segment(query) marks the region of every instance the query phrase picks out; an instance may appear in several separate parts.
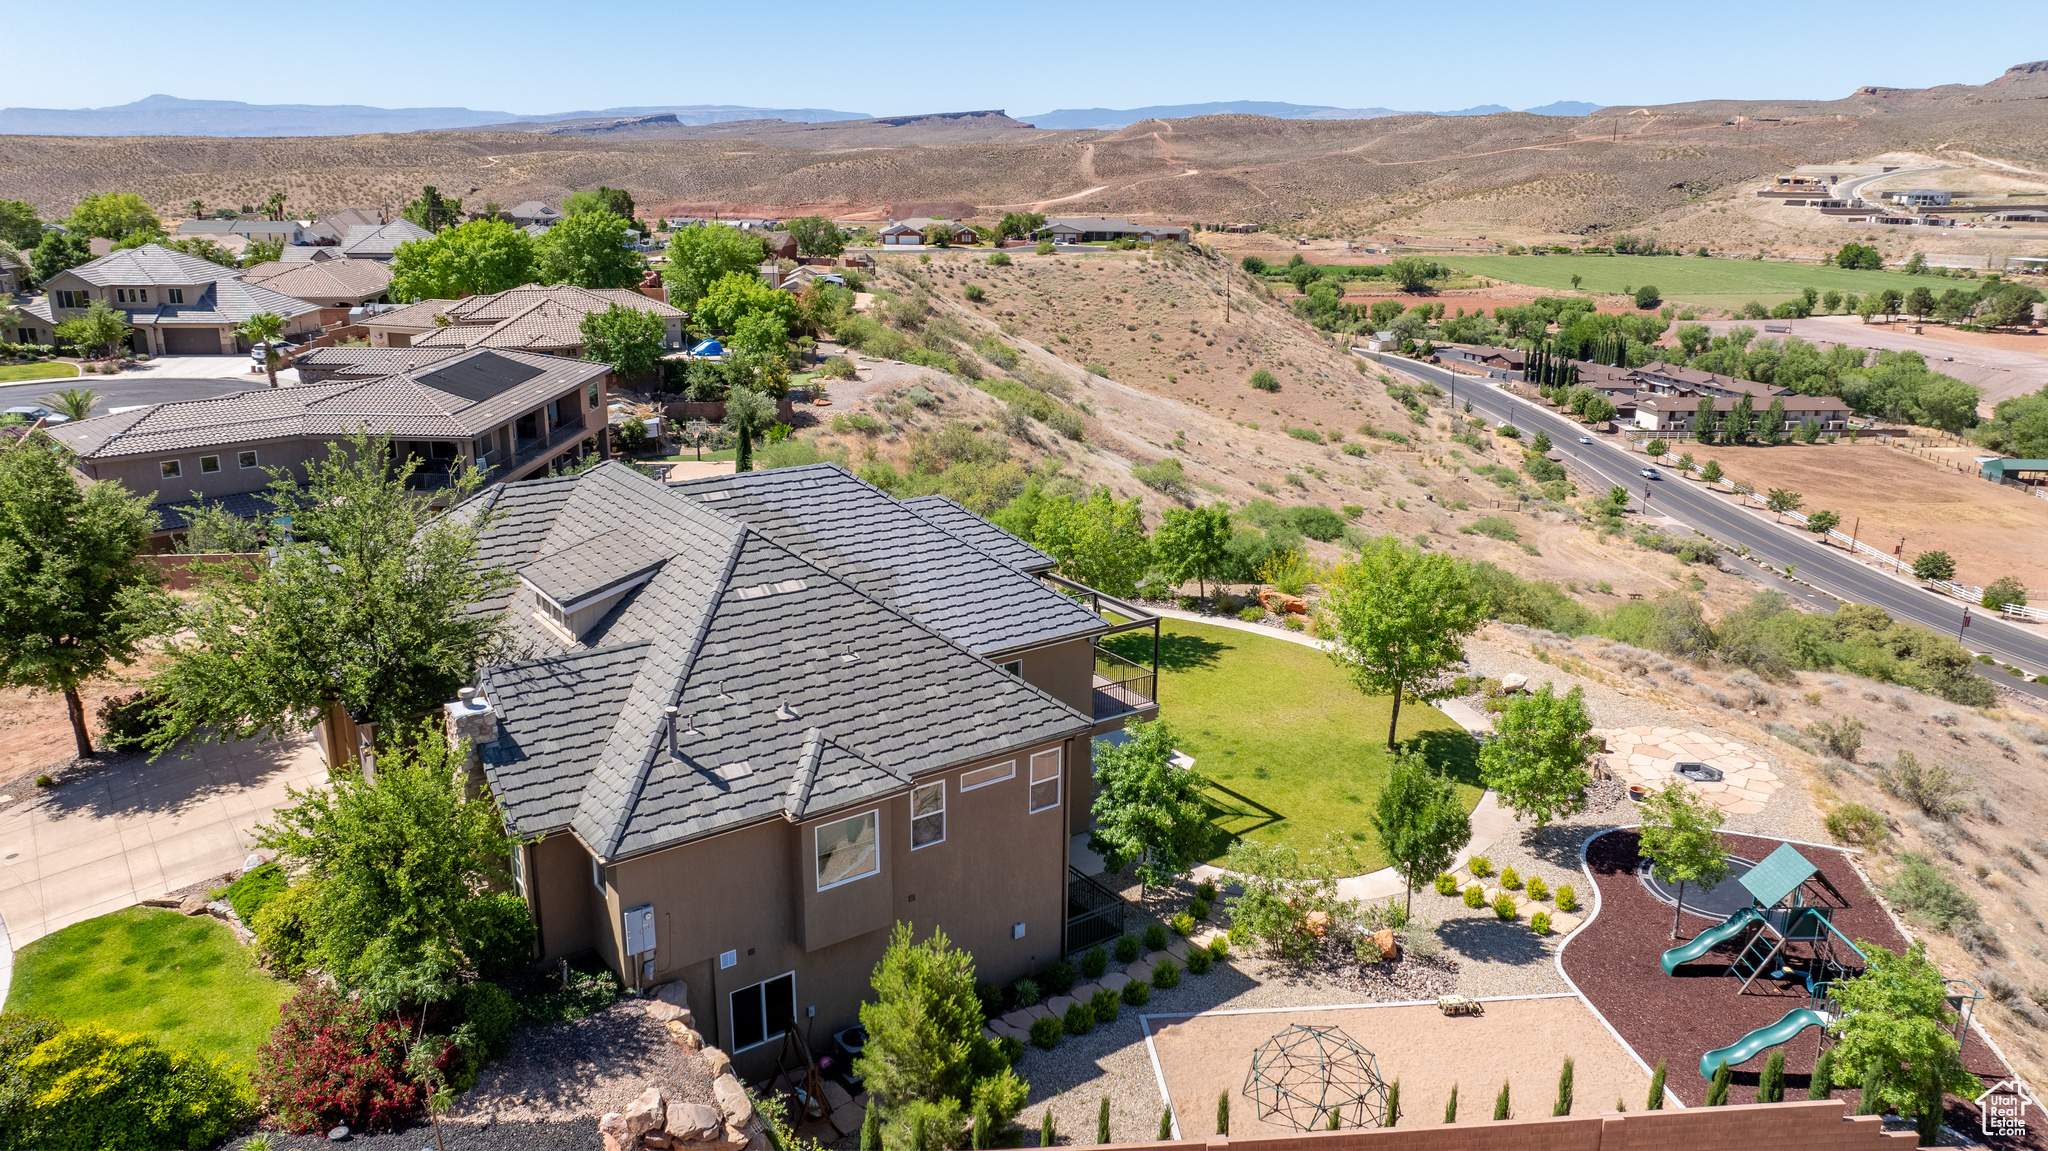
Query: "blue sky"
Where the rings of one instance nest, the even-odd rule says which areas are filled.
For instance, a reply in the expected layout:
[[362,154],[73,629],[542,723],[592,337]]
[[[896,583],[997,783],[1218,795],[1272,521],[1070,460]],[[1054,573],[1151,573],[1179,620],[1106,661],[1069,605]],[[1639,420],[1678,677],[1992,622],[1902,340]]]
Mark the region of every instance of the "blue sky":
[[0,77],[0,106],[81,107],[118,104],[153,93],[255,102],[465,107],[535,113],[622,106],[711,103],[774,107],[825,107],[883,115],[999,107],[1018,115],[1064,107],[1123,107],[1253,98],[1350,107],[1449,109],[1493,103],[1519,108],[1564,99],[1609,103],[1660,103],[1715,97],[1839,98],[1861,84],[1910,87],[1988,81],[2011,65],[2048,54],[2048,5],[2019,5],[1953,34],[1826,6],[1783,3],[1645,4],[1363,3],[1073,2],[996,5],[905,0],[885,5],[765,2],[679,5],[627,0],[588,6],[528,0],[285,2],[245,11],[185,9],[137,0],[101,0],[89,7],[92,23],[119,35],[83,34],[78,11],[46,3],[11,10],[6,35],[16,47]]

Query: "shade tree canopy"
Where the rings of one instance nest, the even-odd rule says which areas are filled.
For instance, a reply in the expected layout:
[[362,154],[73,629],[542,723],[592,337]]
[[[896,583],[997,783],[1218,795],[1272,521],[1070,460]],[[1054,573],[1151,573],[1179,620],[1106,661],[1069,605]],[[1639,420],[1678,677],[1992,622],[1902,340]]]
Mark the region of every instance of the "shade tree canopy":
[[571,214],[537,239],[536,246],[540,273],[546,282],[595,289],[627,288],[638,282],[644,264],[638,252],[629,246],[627,219],[600,208]]
[[726,225],[707,223],[679,229],[671,235],[663,276],[674,305],[695,310],[698,301],[722,278],[736,273],[756,279],[758,267],[766,257],[766,243],[758,236]]
[[539,265],[534,239],[512,223],[488,218],[451,227],[433,237],[401,244],[393,256],[390,298],[402,302],[430,299],[455,299],[504,291],[534,281]]
[[1451,690],[1444,674],[1464,658],[1463,641],[1482,623],[1482,606],[1464,569],[1448,556],[1407,547],[1391,535],[1367,542],[1357,559],[1340,565],[1325,578],[1325,610],[1336,634],[1331,639],[1330,655],[1364,693],[1394,697],[1386,746],[1395,747],[1402,698],[1439,699]]

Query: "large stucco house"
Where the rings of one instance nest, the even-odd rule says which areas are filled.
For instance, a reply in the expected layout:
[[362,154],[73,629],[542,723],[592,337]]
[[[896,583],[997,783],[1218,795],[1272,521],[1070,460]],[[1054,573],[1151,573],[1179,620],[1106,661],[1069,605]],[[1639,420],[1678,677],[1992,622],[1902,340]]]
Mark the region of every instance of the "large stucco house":
[[22,330],[34,330],[36,343],[54,343],[56,325],[83,314],[96,300],[124,313],[135,330],[130,340],[136,351],[154,355],[216,355],[250,351],[251,345],[236,334],[237,327],[255,314],[269,312],[285,318],[285,338],[299,340],[320,334],[320,305],[241,279],[241,272],[154,243],[113,252],[47,278],[43,294],[20,305],[28,319]]

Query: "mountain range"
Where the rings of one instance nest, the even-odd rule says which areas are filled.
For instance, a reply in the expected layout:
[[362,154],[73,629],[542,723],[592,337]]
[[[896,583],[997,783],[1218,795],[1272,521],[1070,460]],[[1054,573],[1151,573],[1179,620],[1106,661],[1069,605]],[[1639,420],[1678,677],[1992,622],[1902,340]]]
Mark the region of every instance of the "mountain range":
[[[1444,116],[1473,116],[1507,112],[1514,110],[1494,103],[1457,110],[1426,113],[1380,108],[1344,108],[1265,101],[1227,101],[1196,104],[1153,106],[1131,109],[1058,109],[1047,113],[1018,117],[1042,129],[1118,130],[1145,119],[1180,119],[1209,115],[1261,115],[1278,119],[1339,120],[1368,119],[1399,115],[1428,114]],[[1522,109],[1531,114],[1580,118],[1606,105],[1577,101],[1559,101],[1539,107]]]
[[186,99],[160,94],[122,105],[90,109],[0,108],[0,135],[296,137],[408,132],[426,130],[671,114],[683,125],[705,125],[731,121],[773,119],[805,123],[867,119],[869,114],[822,109],[775,109],[717,105],[657,106],[573,111],[535,115],[452,107],[390,109],[358,105],[252,104],[238,101]]

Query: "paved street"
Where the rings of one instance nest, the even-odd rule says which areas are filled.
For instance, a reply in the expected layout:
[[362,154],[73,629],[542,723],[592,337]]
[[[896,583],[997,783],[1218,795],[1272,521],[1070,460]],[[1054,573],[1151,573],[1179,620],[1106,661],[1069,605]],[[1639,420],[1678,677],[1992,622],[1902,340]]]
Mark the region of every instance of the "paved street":
[[[154,377],[133,372],[113,376],[92,376],[62,380],[46,380],[0,385],[0,408],[32,404],[58,391],[76,387],[92,389],[99,394],[93,415],[106,415],[111,409],[166,402],[207,398],[266,387],[268,381],[262,376],[204,378]],[[288,381],[281,374],[280,385]]]
[[[1731,496],[1711,494],[1701,483],[1679,480],[1647,481],[1638,474],[1644,460],[1614,443],[1615,436],[1596,436],[1592,446],[1575,443],[1585,428],[1538,405],[1510,395],[1493,384],[1438,367],[1379,353],[1362,353],[1386,366],[1454,388],[1459,404],[1468,401],[1491,422],[1507,421],[1527,430],[1544,429],[1561,449],[1575,456],[1576,467],[1599,484],[1626,486],[1639,506],[1647,488],[1652,509],[1729,545],[1747,546],[1753,556],[1777,568],[1796,563],[1797,578],[1844,601],[1873,604],[1895,616],[1946,634],[1956,635],[1966,605],[1850,559],[1842,548],[1824,545],[1808,533],[1772,523],[1768,515],[1755,515],[1740,508]],[[1973,652],[1985,652],[2034,674],[2048,673],[2048,637],[2034,628],[2001,620],[1973,607],[1964,643]]]

